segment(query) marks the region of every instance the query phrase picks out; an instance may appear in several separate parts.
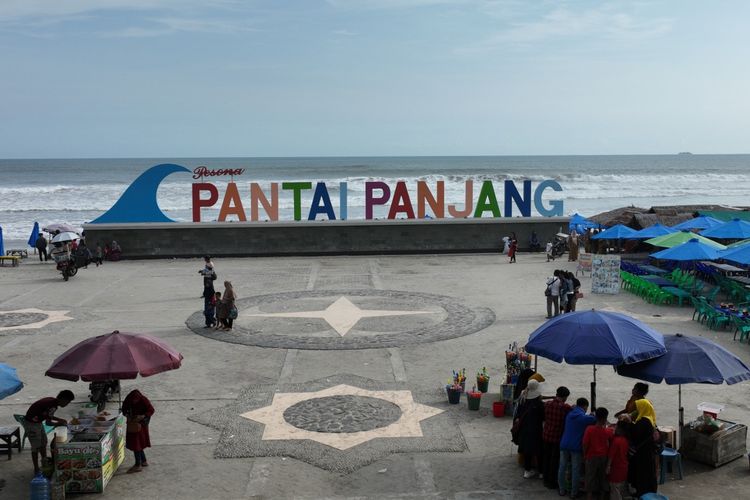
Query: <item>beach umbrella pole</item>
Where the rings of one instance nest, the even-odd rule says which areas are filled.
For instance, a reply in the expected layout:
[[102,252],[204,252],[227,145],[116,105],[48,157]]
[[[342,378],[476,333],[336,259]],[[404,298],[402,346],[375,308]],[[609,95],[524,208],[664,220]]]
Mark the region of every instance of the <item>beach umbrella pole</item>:
[[596,365],[593,365],[593,382],[591,382],[591,408],[592,410],[596,408]]
[[681,398],[681,383],[678,386],[678,405],[679,407],[678,414],[679,412],[678,430],[677,429],[678,435],[677,439],[678,443],[678,450],[681,449],[682,443],[682,429],[684,422],[684,409],[682,405]]

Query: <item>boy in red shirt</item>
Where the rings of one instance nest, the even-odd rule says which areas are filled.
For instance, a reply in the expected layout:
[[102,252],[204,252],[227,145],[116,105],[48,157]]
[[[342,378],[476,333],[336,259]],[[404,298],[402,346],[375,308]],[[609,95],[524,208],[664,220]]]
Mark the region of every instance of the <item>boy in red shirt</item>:
[[628,451],[629,443],[627,438],[628,422],[621,420],[618,421],[614,436],[611,442],[608,455],[607,470],[607,478],[609,482],[610,490],[610,500],[622,500],[628,496],[627,486],[628,466]]
[[586,428],[583,438],[583,449],[585,464],[585,482],[587,494],[587,500],[593,500],[594,496],[594,492],[598,493],[598,497],[603,496],[607,492],[606,469],[608,461],[609,444],[613,434],[611,430],[607,428],[608,409],[604,408],[597,408],[595,412],[596,418],[596,423]]

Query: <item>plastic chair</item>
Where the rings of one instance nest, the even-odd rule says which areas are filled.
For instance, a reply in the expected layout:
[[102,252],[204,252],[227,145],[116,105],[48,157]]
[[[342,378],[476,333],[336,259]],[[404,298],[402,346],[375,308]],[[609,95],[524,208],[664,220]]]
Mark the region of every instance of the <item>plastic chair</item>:
[[[24,443],[27,439],[25,423],[25,415],[18,414],[14,414],[15,419],[21,426],[23,430],[23,434],[21,440],[21,451],[24,447]],[[47,424],[43,422],[43,428],[46,434],[48,434],[53,431],[55,427]]]
[[667,466],[674,464],[677,469],[678,479],[683,480],[683,471],[682,467],[681,456],[679,452],[671,448],[665,447],[660,454],[660,475],[659,484],[664,484],[666,480],[666,474]]
[[748,339],[750,336],[750,325],[744,320],[736,316],[732,316],[732,321],[735,327],[734,338],[732,339],[736,340],[738,331],[740,334],[740,343],[744,339]]

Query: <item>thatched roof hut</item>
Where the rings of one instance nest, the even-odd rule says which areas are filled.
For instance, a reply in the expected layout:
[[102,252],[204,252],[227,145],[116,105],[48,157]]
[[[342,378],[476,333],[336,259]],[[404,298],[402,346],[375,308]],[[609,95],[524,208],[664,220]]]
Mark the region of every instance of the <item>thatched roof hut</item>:
[[632,207],[623,207],[589,217],[589,219],[606,227],[610,227],[618,224],[622,224],[627,226],[631,226],[634,214],[640,214],[648,212],[648,209],[631,206]]
[[698,212],[720,210],[742,210],[732,207],[706,204],[708,205],[687,205],[665,206],[655,206],[648,209],[631,206],[619,208],[590,217],[590,219],[607,227],[622,224],[637,230],[649,227],[657,222],[667,226],[672,226],[697,216]]

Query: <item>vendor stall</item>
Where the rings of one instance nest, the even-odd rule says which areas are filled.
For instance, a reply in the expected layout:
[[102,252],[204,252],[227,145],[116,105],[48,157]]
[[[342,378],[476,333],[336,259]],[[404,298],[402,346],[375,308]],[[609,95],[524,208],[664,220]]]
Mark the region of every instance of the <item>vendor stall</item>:
[[125,417],[120,414],[112,417],[105,412],[92,418],[83,417],[77,420],[72,420],[68,428],[68,436],[66,442],[55,442],[55,473],[57,481],[64,483],[66,493],[86,493],[103,492],[107,484],[125,458]]
[[682,427],[682,447],[679,451],[687,458],[716,467],[720,466],[745,455],[747,451],[746,447],[747,425],[716,419],[708,425],[702,418]]

